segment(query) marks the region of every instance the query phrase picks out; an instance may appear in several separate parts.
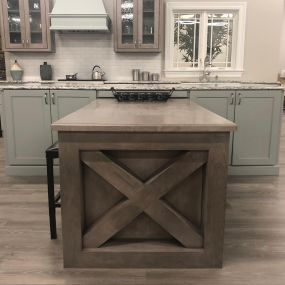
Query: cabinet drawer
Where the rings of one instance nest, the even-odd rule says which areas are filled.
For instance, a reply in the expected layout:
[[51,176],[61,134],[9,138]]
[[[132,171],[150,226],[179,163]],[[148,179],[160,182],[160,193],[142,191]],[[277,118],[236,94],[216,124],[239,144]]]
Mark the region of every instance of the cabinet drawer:
[[97,90],[96,93],[97,91],[96,97],[99,98],[114,98],[114,96],[111,90]]
[[174,98],[186,98],[190,97],[188,95],[188,91],[183,90],[181,91],[174,91],[171,97]]

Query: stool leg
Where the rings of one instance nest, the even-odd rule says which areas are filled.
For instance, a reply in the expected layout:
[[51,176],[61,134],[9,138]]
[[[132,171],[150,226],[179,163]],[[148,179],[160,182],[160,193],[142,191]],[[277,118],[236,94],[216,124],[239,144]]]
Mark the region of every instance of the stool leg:
[[47,175],[48,195],[49,212],[50,230],[50,235],[51,239],[57,239],[56,222],[56,210],[54,200],[54,182],[53,163],[53,158],[47,156]]

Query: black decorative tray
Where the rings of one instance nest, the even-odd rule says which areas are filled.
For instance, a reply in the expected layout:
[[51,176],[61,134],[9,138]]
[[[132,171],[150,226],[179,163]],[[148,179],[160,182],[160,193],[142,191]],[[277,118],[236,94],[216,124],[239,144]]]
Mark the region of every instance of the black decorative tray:
[[172,94],[175,90],[175,87],[170,90],[120,90],[116,90],[112,87],[111,90],[115,98],[120,102],[140,101],[143,102],[154,102],[156,101],[161,102],[165,102],[170,98]]

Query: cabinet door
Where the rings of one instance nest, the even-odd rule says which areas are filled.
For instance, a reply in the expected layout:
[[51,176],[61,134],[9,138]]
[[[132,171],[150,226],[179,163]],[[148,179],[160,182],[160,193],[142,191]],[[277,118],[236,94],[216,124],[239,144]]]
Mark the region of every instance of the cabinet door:
[[44,49],[48,48],[47,37],[47,24],[46,13],[47,9],[46,5],[47,1],[45,0],[26,0],[22,2],[24,2],[25,8],[25,12],[26,34],[26,48],[31,49],[39,49],[43,48]]
[[245,91],[237,92],[236,99],[235,121],[238,126],[238,128],[234,135],[233,154],[233,165],[273,165],[277,164],[278,160],[280,133],[281,116],[282,108],[283,96],[281,91],[264,90],[260,91]]
[[159,40],[160,34],[159,36],[160,24],[160,0],[142,0],[138,2],[138,49],[159,49]]
[[20,0],[2,0],[2,9],[3,21],[2,26],[3,24],[4,43],[5,43],[4,47],[7,49],[25,49],[26,47],[25,28],[24,1]]
[[45,165],[45,151],[47,147],[51,145],[52,141],[51,133],[50,104],[48,94],[45,95],[45,91],[37,90],[4,90],[3,104],[4,118],[3,126],[5,134],[5,139],[6,143],[5,147],[8,159],[7,164],[12,165]]
[[[58,90],[52,91],[51,89],[50,93],[51,97],[51,106],[52,122],[54,122],[81,108],[96,99],[96,91],[74,90]],[[53,132],[53,142],[56,142],[58,139],[57,132]]]
[[[191,100],[192,100],[200,105],[205,108],[229,120],[233,121],[235,120],[234,116],[235,104],[235,91],[191,91],[190,96]],[[232,154],[233,134],[232,132],[230,136],[229,155],[229,160],[231,164]]]
[[138,33],[137,24],[137,11],[138,13],[137,5],[138,1],[142,0],[117,0],[116,2],[117,8],[116,6],[117,28],[117,34],[116,45],[117,50],[126,50],[126,51],[134,49],[137,47],[137,36],[138,38],[137,31]]
[[3,90],[0,90],[0,137],[2,137],[2,130],[3,126],[2,128],[3,122],[2,107],[2,102],[3,92],[4,94]]

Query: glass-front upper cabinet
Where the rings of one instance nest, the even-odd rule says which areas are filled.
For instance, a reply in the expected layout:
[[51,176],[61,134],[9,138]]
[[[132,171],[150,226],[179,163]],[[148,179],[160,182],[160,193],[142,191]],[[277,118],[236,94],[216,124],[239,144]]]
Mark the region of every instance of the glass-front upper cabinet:
[[161,0],[117,0],[117,10],[116,14],[117,18],[115,50],[118,52],[159,52],[161,47],[160,48],[161,40],[160,42],[161,34]]
[[26,3],[26,8],[25,10],[29,12],[26,15],[26,23],[28,23],[26,26],[26,44],[32,48],[41,48],[47,47],[47,37],[46,22],[47,24],[45,9],[46,11],[45,5],[45,1],[43,0],[28,0],[24,3]]
[[137,1],[135,0],[119,0],[121,1],[117,1],[118,9],[119,16],[120,20],[118,24],[119,37],[118,40],[118,46],[121,48],[135,48],[137,43],[137,21],[135,21],[137,9]]
[[159,16],[159,1],[151,0],[141,0],[143,1],[139,1],[139,11],[141,11],[139,21],[140,21],[139,26],[139,44],[147,48],[158,48],[159,30],[159,23],[160,25]]
[[2,17],[3,21],[2,25],[3,37],[3,49],[9,51],[51,51],[51,44],[49,26],[48,14],[50,10],[49,0],[2,0]]
[[[4,35],[5,39],[9,42],[9,46],[12,48],[23,48],[25,45],[25,40],[24,42],[25,37],[24,20],[23,15],[24,17],[23,8],[23,1],[19,0],[3,0],[3,18],[6,25],[3,25],[5,30]],[[5,47],[7,45],[4,45],[4,49]]]

